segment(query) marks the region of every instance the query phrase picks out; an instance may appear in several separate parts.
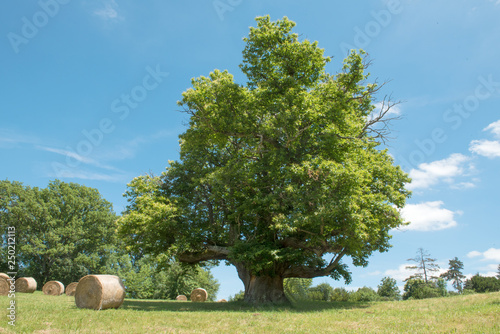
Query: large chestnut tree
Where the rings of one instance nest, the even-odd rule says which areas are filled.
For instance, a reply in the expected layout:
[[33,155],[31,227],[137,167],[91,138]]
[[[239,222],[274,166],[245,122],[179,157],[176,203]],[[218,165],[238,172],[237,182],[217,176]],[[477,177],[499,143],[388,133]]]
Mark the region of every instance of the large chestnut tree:
[[283,291],[283,279],[292,277],[309,278],[324,276],[350,281],[351,275],[343,259],[349,256],[355,266],[365,266],[370,255],[376,251],[383,252],[389,249],[390,230],[404,224],[400,211],[410,193],[404,185],[411,181],[387,152],[379,147],[387,134],[387,118],[394,103],[376,98],[380,86],[368,82],[364,52],[353,52],[346,58],[340,71],[334,75],[326,73],[325,67],[330,60],[314,41],[302,40],[292,30],[295,24],[286,18],[274,22],[268,17],[259,17],[255,28],[250,28],[240,67],[248,80],[244,85],[236,83],[230,73],[219,70],[192,80],[192,87],[185,91],[179,104],[189,116],[189,127],[180,137],[180,160],[170,162],[165,172],[159,177],[141,176],[132,181],[126,194],[130,203],[119,222],[121,235],[135,251],[173,257],[183,262],[196,263],[213,260],[222,261],[235,266],[245,288],[245,300],[254,303],[287,301]]

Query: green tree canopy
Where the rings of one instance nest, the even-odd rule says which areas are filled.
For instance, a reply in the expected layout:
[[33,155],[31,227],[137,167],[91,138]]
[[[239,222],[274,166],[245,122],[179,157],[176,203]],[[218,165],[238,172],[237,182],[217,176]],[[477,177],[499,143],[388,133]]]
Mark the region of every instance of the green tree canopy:
[[441,277],[448,281],[452,281],[452,285],[458,292],[462,292],[462,289],[463,281],[465,277],[462,272],[463,268],[463,262],[461,261],[456,257],[454,259],[450,260],[449,261],[449,269],[444,273],[439,276]]
[[66,183],[58,180],[50,182],[47,188],[42,189],[35,187],[24,186],[21,182],[2,180],[0,184],[0,227],[4,243],[7,227],[12,226],[16,229],[16,255],[19,266],[18,274],[24,276],[32,276],[37,280],[39,288],[48,280],[58,280],[66,284],[77,280],[88,273],[97,273],[109,254],[109,246],[113,244],[116,227],[115,223],[116,217],[109,202],[102,198],[98,190],[73,183]]
[[403,300],[406,300],[410,298],[417,299],[422,299],[439,297],[443,297],[447,295],[446,282],[441,278],[431,281],[426,282],[422,279],[418,278],[411,278],[406,281],[404,288]]
[[494,277],[481,276],[477,274],[470,278],[471,279],[466,280],[464,289],[471,290],[479,293],[490,292],[500,291],[500,280]]
[[399,300],[401,296],[400,293],[399,287],[397,285],[397,281],[394,279],[389,277],[385,277],[380,281],[382,282],[378,285],[377,294],[382,297],[385,297],[391,300]]
[[258,303],[287,301],[282,287],[284,278],[312,278],[322,276],[351,280],[347,265],[341,259],[350,256],[355,266],[365,266],[372,252],[389,250],[390,230],[404,224],[399,211],[410,194],[404,187],[410,180],[387,152],[379,148],[384,137],[386,114],[394,104],[385,100],[382,109],[374,113],[378,85],[367,82],[366,65],[362,52],[352,52],[345,61],[340,72],[334,75],[324,72],[329,59],[315,41],[301,40],[292,30],[295,24],[286,18],[273,22],[267,17],[258,17],[256,28],[250,29],[240,66],[248,81],[245,85],[237,84],[229,72],[216,70],[207,77],[202,76],[192,80],[192,87],[185,91],[179,104],[189,116],[189,128],[180,137],[180,160],[171,162],[160,179],[147,176],[135,178],[129,185],[127,196],[130,202],[125,215],[120,219],[121,233],[131,247],[146,253],[166,254],[186,263],[223,260],[235,266],[245,286],[245,301]]

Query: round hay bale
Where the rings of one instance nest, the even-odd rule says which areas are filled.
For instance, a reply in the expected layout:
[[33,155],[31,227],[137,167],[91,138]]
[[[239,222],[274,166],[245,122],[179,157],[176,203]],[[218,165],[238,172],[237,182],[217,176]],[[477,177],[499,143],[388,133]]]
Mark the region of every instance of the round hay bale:
[[47,295],[58,296],[63,294],[65,289],[64,284],[58,281],[49,281],[43,286],[42,290],[45,295]]
[[178,295],[176,298],[177,301],[187,301],[187,297],[184,295]]
[[223,303],[228,301],[225,299],[221,299],[216,302],[220,302]]
[[76,288],[78,284],[78,282],[72,282],[66,287],[65,291],[67,296],[74,296],[76,291]]
[[0,273],[0,278],[10,279],[8,278],[10,278],[7,274],[3,273]]
[[31,277],[20,277],[22,278],[18,278],[15,282],[15,290],[16,292],[27,293],[32,293],[36,290],[37,286],[37,283],[35,279]]
[[192,291],[190,298],[192,302],[204,302],[207,300],[208,294],[206,290],[201,288],[197,288]]
[[0,277],[0,295],[2,296],[6,296],[9,294],[10,290],[10,281],[9,281],[3,277]]
[[110,275],[87,275],[80,279],[76,288],[75,297],[75,302],[77,307],[98,310],[113,308],[119,308],[123,302],[125,297],[125,289],[121,280],[118,276]]

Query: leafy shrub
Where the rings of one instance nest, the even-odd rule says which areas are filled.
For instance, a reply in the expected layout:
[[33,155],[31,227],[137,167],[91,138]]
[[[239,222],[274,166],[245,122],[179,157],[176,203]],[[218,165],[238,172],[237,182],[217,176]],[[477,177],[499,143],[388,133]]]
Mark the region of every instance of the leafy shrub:
[[230,296],[229,299],[230,302],[239,301],[243,301],[244,299],[244,291],[240,290],[242,291],[240,291],[233,296]]
[[356,292],[352,293],[351,294],[349,300],[355,302],[367,302],[376,301],[380,300],[380,298],[376,291],[374,289],[367,287],[362,287],[364,288],[359,288]]
[[475,294],[477,293],[473,290],[471,289],[463,289],[462,291],[462,295],[468,295]]
[[348,291],[344,288],[334,288],[330,296],[330,300],[332,301],[345,302],[349,301],[350,292]]
[[412,299],[417,299],[434,298],[444,296],[447,294],[446,287],[446,283],[442,278],[437,281],[430,281],[426,282],[421,279],[408,279],[404,287],[403,300]]
[[465,281],[465,289],[474,291],[478,293],[493,292],[500,291],[500,280],[494,277],[487,277],[481,276],[478,274],[469,279]]
[[325,301],[331,301],[332,296],[334,289],[327,283],[323,283],[309,289],[308,291],[308,295],[310,300]]

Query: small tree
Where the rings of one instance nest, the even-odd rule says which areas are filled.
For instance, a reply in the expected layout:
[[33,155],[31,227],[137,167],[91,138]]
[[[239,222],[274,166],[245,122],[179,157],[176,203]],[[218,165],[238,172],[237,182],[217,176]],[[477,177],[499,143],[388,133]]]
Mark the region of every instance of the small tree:
[[407,280],[417,278],[423,279],[425,283],[428,283],[430,279],[437,279],[437,276],[432,276],[431,274],[440,270],[439,266],[435,263],[436,259],[430,257],[430,255],[427,251],[420,247],[417,251],[417,255],[413,258],[407,259],[407,261],[412,261],[418,263],[413,266],[408,266],[405,268],[413,270],[417,270],[416,274],[409,277]]
[[309,289],[308,293],[309,297],[309,299],[314,300],[327,301],[331,301],[333,292],[335,290],[327,283],[322,283],[318,285]]
[[463,262],[461,262],[457,257],[453,258],[455,259],[449,260],[449,270],[439,276],[441,277],[448,281],[452,281],[452,286],[460,293],[462,292],[462,288],[463,280],[465,277],[462,272],[463,266]]
[[381,280],[381,284],[378,287],[377,294],[381,297],[383,297],[387,298],[391,300],[398,300],[401,298],[400,293],[400,291],[397,285],[397,283],[395,279],[389,277],[385,277]]
[[499,279],[500,281],[500,265],[499,263],[497,270],[497,276],[496,274],[497,279]]
[[[416,278],[411,278],[407,280],[404,288],[403,301],[411,298],[415,299],[419,299],[432,298],[443,296],[442,286],[438,286],[435,282],[429,281],[431,282],[426,282],[422,279]],[[444,282],[443,280],[440,281]]]

